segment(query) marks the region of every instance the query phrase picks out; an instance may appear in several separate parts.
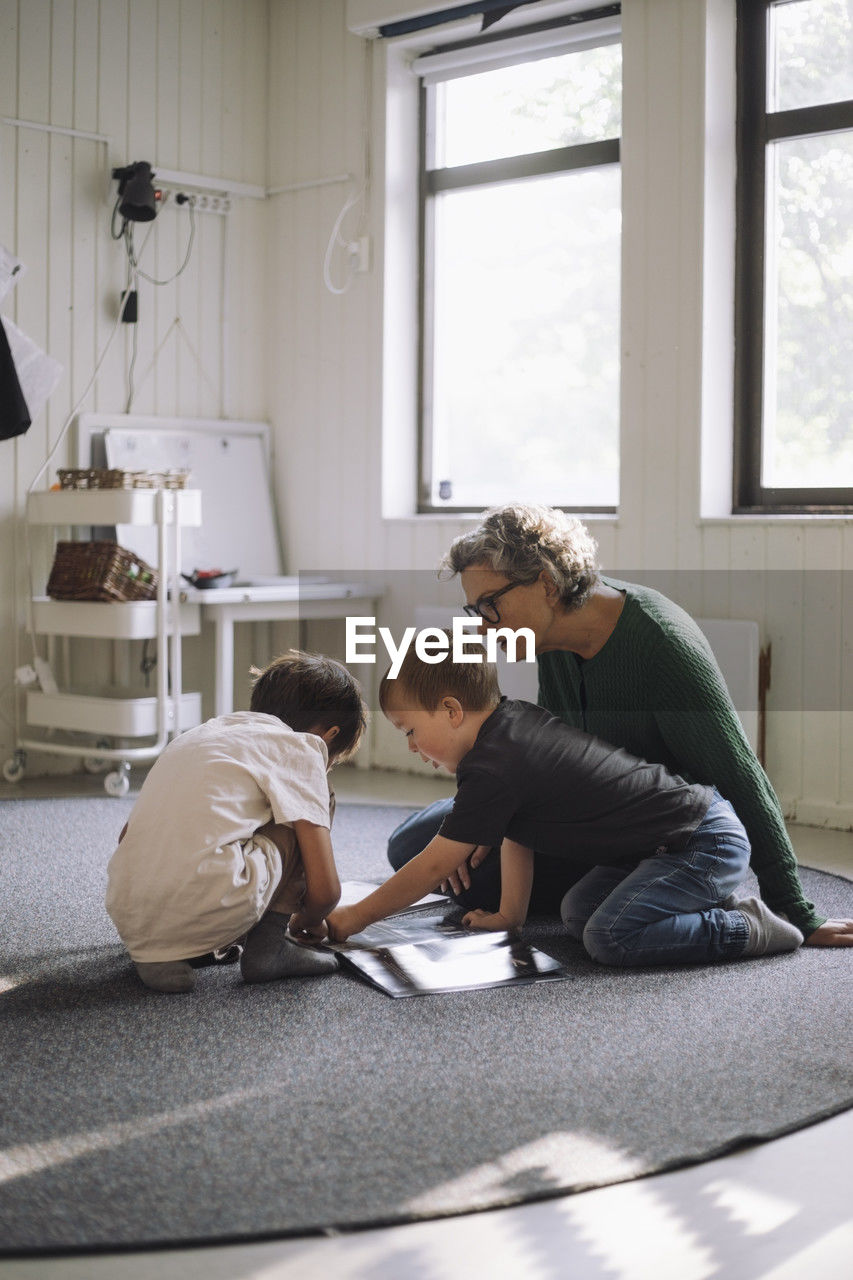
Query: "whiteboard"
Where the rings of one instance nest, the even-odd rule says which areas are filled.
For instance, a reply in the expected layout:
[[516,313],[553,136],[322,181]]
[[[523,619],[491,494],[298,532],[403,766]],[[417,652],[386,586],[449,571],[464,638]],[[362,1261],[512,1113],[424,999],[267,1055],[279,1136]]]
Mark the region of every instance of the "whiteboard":
[[[97,430],[103,439],[105,465],[129,471],[150,470],[155,471],[180,470],[189,471],[188,487],[202,490],[202,525],[198,528],[185,528],[182,532],[181,570],[189,575],[195,569],[237,570],[239,581],[282,575],[282,560],[271,491],[266,424],[144,419],[136,420],[123,414],[111,419],[106,415],[85,415],[80,424],[84,435]],[[156,530],[120,525],[116,533],[119,543],[149,561],[156,560]]]

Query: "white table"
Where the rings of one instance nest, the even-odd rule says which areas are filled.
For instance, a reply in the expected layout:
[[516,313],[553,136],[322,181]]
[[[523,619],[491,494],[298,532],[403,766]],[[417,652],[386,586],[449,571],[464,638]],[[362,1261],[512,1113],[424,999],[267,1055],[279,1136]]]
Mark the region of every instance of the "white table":
[[[215,682],[214,713],[216,717],[233,711],[234,684],[234,625],[241,622],[302,621],[345,618],[349,615],[375,616],[377,597],[365,594],[363,584],[328,582],[324,583],[294,582],[267,586],[235,586],[227,588],[198,589],[188,588],[181,596],[202,607],[202,616],[213,623],[215,630]],[[362,683],[370,687],[375,668],[367,665]]]

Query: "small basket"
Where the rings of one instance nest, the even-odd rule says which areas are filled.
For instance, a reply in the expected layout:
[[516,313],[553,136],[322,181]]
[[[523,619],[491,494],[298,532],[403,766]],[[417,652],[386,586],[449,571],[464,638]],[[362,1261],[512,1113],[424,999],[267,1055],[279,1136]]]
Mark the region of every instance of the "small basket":
[[151,600],[157,593],[158,573],[134,554],[113,541],[68,542],[60,541],[56,546],[54,560],[47,586],[47,596],[59,600],[104,601],[122,601]]
[[168,489],[185,489],[189,471],[171,470],[163,472],[142,471],[130,472],[119,469],[99,468],[83,468],[81,469],[59,469],[57,473],[61,490],[69,490],[118,489],[122,490],[163,488]]

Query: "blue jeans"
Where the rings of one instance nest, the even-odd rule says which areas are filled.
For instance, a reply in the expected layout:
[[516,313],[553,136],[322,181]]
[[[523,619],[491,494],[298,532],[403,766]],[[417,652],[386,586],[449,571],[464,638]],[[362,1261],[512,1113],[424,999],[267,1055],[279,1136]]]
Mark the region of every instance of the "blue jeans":
[[582,942],[591,957],[602,964],[622,966],[705,963],[735,958],[744,951],[750,930],[742,913],[721,906],[740,883],[748,867],[750,847],[746,832],[729,803],[715,791],[711,806],[683,850],[671,853],[663,847],[631,869],[598,865],[574,885],[561,902],[561,916],[571,936]]
[[448,797],[434,802],[424,809],[409,815],[395,830],[389,838],[387,855],[392,868],[396,871],[421,852],[437,833],[444,818],[453,807],[453,797]]
[[[421,852],[437,833],[445,816],[452,808],[453,798],[447,798],[435,802],[426,808],[411,815],[389,837],[387,855],[392,868],[396,871]],[[566,859],[538,853],[534,854],[534,879],[530,908],[535,913],[558,915],[558,906],[569,888],[578,878],[578,870]],[[493,849],[480,865],[470,872],[471,887],[457,895],[451,892],[449,896],[454,903],[466,909],[482,908],[488,911],[499,910],[501,891],[500,860],[498,851]]]
[[[746,875],[750,853],[748,838],[730,804],[715,791],[709,810],[681,852],[657,851],[634,867],[598,865],[578,879],[570,860],[536,855],[531,910],[546,911],[562,899],[560,913],[570,935],[583,943],[591,957],[603,964],[625,966],[651,964],[704,963],[734,958],[743,952],[750,930],[742,913],[720,906]],[[453,801],[449,797],[407,817],[389,839],[388,858],[395,871],[417,855],[437,832]],[[471,873],[472,888],[454,898],[465,909],[497,910],[500,902],[500,862],[495,850]]]

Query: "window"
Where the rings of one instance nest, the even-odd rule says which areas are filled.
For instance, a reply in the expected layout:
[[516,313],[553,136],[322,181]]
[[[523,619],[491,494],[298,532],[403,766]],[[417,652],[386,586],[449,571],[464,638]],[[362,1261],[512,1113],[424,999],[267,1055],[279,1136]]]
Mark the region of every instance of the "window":
[[613,511],[618,502],[620,259],[621,221],[620,196],[621,68],[618,5],[578,20],[444,47],[416,59],[415,70],[422,78],[420,448],[419,510],[474,510],[509,500],[537,501],[585,511]]
[[739,0],[738,61],[738,266],[736,334],[737,446],[735,465],[735,510],[824,510],[853,508],[853,3],[849,0]]

